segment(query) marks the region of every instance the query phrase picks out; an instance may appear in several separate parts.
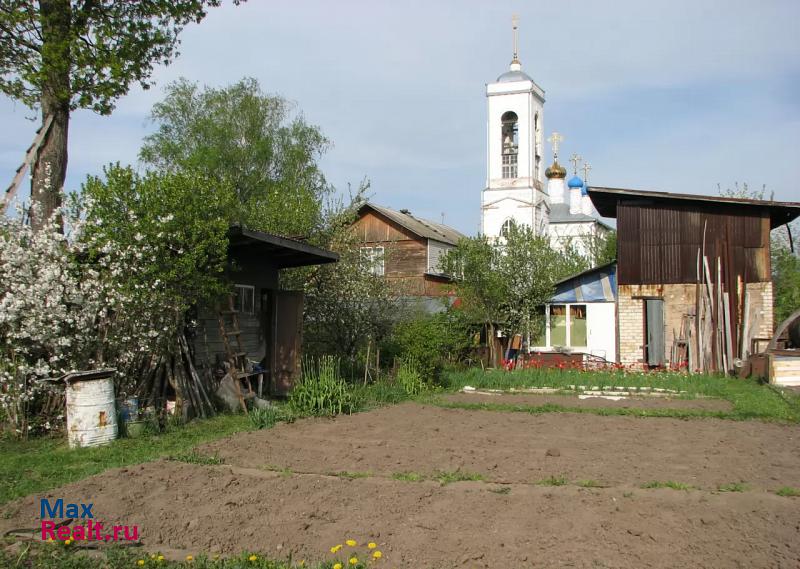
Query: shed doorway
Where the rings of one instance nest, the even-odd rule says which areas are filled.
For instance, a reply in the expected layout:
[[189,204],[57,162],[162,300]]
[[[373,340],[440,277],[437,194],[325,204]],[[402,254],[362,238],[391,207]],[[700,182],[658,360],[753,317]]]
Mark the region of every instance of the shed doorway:
[[664,303],[663,299],[645,299],[645,332],[646,336],[645,351],[645,361],[649,367],[663,367],[665,362],[664,310]]

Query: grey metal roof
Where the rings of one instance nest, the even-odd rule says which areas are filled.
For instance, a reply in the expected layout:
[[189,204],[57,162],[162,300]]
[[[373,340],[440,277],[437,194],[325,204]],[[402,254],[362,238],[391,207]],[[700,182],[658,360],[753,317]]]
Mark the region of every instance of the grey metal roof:
[[229,229],[228,233],[230,248],[237,249],[247,247],[253,247],[266,256],[264,261],[277,268],[283,268],[316,265],[336,262],[340,259],[338,254],[315,246],[292,239],[268,233],[247,229],[238,225],[232,225]]
[[446,225],[413,216],[410,212],[406,213],[377,205],[367,201],[358,212],[362,212],[365,208],[369,208],[400,225],[418,236],[434,240],[453,245],[457,245],[459,240],[466,237],[466,236],[453,228]]
[[521,71],[508,71],[502,74],[498,77],[497,82],[506,82],[525,81],[529,81],[533,82],[533,79],[527,74],[520,70]]
[[591,222],[595,222],[609,229],[614,229],[609,224],[597,218],[581,213],[572,214],[569,210],[569,205],[564,203],[551,204],[549,219],[549,223],[570,223]]

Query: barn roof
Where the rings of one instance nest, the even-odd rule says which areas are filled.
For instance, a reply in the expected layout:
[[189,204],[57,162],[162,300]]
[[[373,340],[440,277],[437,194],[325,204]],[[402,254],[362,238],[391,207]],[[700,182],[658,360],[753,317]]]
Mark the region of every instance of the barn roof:
[[336,262],[340,259],[338,254],[297,240],[268,233],[246,229],[238,225],[230,226],[228,234],[231,248],[257,248],[259,253],[264,254],[268,259],[269,263],[277,268],[284,268],[323,264]]
[[616,298],[617,285],[616,280],[616,261],[612,261],[603,265],[598,266],[561,280],[555,286],[556,292],[549,302],[553,303],[564,302],[613,302]]
[[430,239],[453,245],[457,245],[459,240],[467,237],[453,228],[443,224],[416,217],[406,210],[398,211],[368,202],[359,208],[359,214],[362,214],[366,209],[370,209],[398,224],[406,229],[419,236]]
[[604,217],[616,218],[617,203],[622,200],[638,200],[656,202],[667,204],[688,204],[693,203],[707,207],[711,207],[715,204],[721,204],[747,208],[768,209],[770,217],[772,229],[790,222],[800,216],[800,203],[794,202],[783,202],[743,198],[673,193],[657,191],[649,191],[601,187],[588,187],[588,193],[598,213]]

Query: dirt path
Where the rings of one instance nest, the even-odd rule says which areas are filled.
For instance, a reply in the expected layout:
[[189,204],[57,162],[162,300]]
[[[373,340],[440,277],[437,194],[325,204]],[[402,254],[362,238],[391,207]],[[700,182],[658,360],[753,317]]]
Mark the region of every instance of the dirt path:
[[[665,567],[800,567],[800,499],[781,497],[767,491],[786,485],[800,486],[799,428],[793,426],[712,420],[643,419],[575,414],[536,415],[460,410],[406,404],[348,417],[306,420],[265,431],[238,435],[200,449],[205,453],[217,452],[227,463],[217,467],[163,461],[107,472],[47,494],[70,501],[95,502],[94,511],[104,523],[138,524],[147,549],[167,551],[177,555],[257,550],[279,557],[330,560],[329,548],[349,537],[376,541],[384,553],[383,567],[616,567],[620,568]],[[508,483],[459,482],[443,486],[435,481],[409,482],[391,479],[394,472],[431,473],[459,469]],[[0,530],[37,524],[38,496],[9,503],[0,512]],[[638,486],[649,480],[670,480],[698,486],[701,490],[642,489]],[[715,492],[716,485],[744,480],[751,486],[746,492]],[[562,473],[570,483],[556,488],[531,482]],[[580,488],[575,482],[592,479],[611,485],[606,488]],[[370,476],[355,479],[321,472],[373,472]]]

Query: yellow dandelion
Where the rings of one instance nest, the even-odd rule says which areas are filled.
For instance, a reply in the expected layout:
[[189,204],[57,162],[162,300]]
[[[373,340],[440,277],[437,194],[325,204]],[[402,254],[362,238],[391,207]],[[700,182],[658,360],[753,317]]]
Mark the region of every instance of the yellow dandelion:
[[248,559],[249,559],[249,561],[253,562],[257,561],[258,557],[254,554],[252,555],[250,555]]
[[158,555],[157,560],[158,562],[162,562],[165,559],[163,555]]
[[375,549],[377,546],[378,545],[374,542],[369,542],[367,547],[370,549]]
[[337,563],[333,565],[333,569],[342,569],[342,565],[341,563]]
[[145,564],[145,560],[144,559],[140,559],[137,561],[137,565],[139,566],[143,566]]
[[72,540],[68,538],[64,543],[65,543],[65,546],[67,546],[71,544],[72,542]]
[[330,552],[333,553],[337,553],[342,547],[341,543],[330,548]]
[[345,542],[349,547],[353,547],[357,546],[357,542],[355,540],[349,539]]
[[193,561],[193,559],[194,559],[192,555],[187,555],[185,559],[189,562]]
[[300,560],[298,564],[300,567],[304,567],[305,565],[305,560]]
[[349,559],[349,564],[351,565],[355,565],[359,562],[358,561],[357,557],[354,556]]
[[156,553],[155,555],[154,553],[150,555],[150,558],[154,560],[156,559]]
[[374,559],[378,559],[382,558],[382,552],[379,550],[377,550],[373,552],[372,556]]

